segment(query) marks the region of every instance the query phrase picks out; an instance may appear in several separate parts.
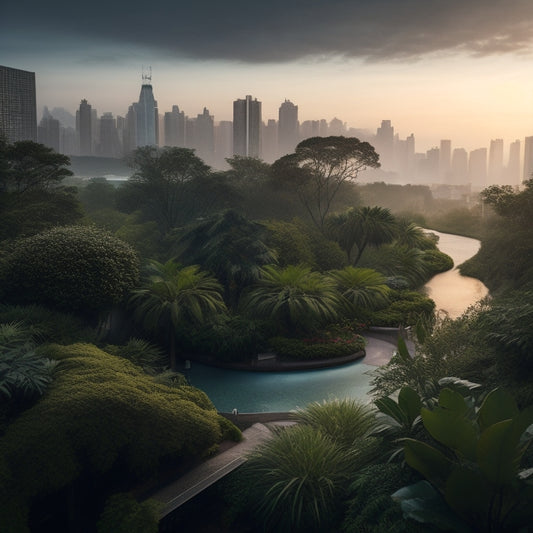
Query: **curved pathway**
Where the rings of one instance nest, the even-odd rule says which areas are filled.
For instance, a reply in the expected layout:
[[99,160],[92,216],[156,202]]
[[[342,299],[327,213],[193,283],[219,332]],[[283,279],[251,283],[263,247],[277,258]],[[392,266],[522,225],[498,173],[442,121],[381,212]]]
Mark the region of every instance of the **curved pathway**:
[[[276,421],[262,423],[257,422],[242,432],[243,437],[242,441],[223,452],[209,459],[168,485],[157,491],[151,498],[161,503],[160,520],[245,462],[249,453],[272,435],[271,427],[291,425],[295,423],[287,420],[289,413],[253,413],[244,415],[233,415],[240,418],[247,417],[258,419],[265,419],[280,418]],[[383,330],[373,332],[366,336],[367,341],[365,363],[376,366],[386,364],[390,359],[396,348],[396,341],[398,337],[398,330]],[[231,415],[226,415],[231,419]]]

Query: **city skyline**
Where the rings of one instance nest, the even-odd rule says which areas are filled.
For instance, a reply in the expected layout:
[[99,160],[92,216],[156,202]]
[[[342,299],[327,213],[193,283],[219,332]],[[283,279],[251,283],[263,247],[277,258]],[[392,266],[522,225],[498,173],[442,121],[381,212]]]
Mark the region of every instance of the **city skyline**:
[[170,110],[174,104],[194,117],[206,106],[218,122],[232,120],[232,102],[242,94],[253,94],[263,102],[262,120],[277,119],[279,103],[287,99],[299,106],[299,121],[340,118],[353,128],[374,130],[383,119],[390,120],[403,138],[414,132],[421,152],[439,145],[441,139],[454,139],[454,144],[470,150],[489,145],[492,138],[504,138],[505,145],[533,134],[533,75],[532,70],[533,4],[517,0],[436,1],[431,3],[413,0],[408,3],[380,0],[370,3],[355,0],[351,2],[317,0],[253,4],[238,2],[220,3],[207,0],[179,6],[163,0],[156,0],[149,11],[135,9],[119,0],[110,5],[97,0],[90,7],[53,1],[44,5],[34,2],[5,6],[0,26],[1,63],[36,72],[39,111],[45,106],[75,109],[84,97],[98,110],[124,116],[128,103],[138,100],[138,84],[143,64],[153,67],[153,83],[160,110]]

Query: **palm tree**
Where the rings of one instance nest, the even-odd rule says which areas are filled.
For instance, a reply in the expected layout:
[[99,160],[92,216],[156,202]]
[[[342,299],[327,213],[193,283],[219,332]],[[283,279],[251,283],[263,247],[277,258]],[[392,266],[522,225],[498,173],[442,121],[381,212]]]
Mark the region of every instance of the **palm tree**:
[[341,270],[332,271],[330,274],[335,281],[339,290],[343,297],[352,309],[361,308],[372,310],[386,305],[389,301],[390,288],[386,284],[387,279],[384,275],[370,268],[357,268],[349,266]]
[[276,254],[265,243],[267,236],[267,228],[259,223],[250,221],[231,209],[208,218],[187,231],[180,239],[180,256],[184,261],[199,264],[205,269],[213,272],[225,287],[228,299],[235,305],[243,288],[256,281],[260,275],[260,270],[263,265],[276,263]]
[[200,269],[197,265],[184,267],[170,260],[163,264],[156,261],[151,261],[148,268],[148,274],[143,287],[132,291],[130,302],[135,306],[134,315],[143,325],[149,331],[157,332],[160,328],[167,331],[170,347],[170,360],[172,369],[176,369],[176,345],[178,329],[189,324],[201,324],[215,315],[226,311],[226,307],[222,297],[222,287],[216,279]]
[[244,307],[247,312],[258,317],[270,318],[278,321],[293,334],[298,327],[306,330],[315,325],[337,318],[340,301],[340,294],[336,291],[334,281],[330,278],[301,265],[292,265],[282,268],[272,265],[267,265],[261,269],[261,278],[245,299]]
[[430,236],[432,234],[427,234],[420,226],[404,218],[400,218],[397,222],[397,233],[395,242],[400,245],[406,246],[409,248],[416,248],[423,250],[434,247],[436,243]]
[[328,220],[328,231],[332,238],[337,241],[343,250],[347,253],[349,261],[355,266],[359,261],[364,251],[367,246],[379,246],[392,242],[396,235],[397,227],[396,220],[388,209],[376,206],[372,207],[365,206],[360,208],[350,208],[347,212],[331,216]]
[[0,323],[0,397],[6,400],[15,399],[30,400],[42,395],[53,379],[53,372],[58,363],[49,359],[39,356],[35,351],[36,345],[33,339],[33,333],[21,323]]

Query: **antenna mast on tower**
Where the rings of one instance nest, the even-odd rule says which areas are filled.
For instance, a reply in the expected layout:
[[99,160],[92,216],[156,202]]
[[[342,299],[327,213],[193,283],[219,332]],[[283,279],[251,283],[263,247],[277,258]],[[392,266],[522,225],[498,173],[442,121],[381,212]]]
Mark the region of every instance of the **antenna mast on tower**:
[[142,69],[142,80],[144,82],[142,83],[147,82],[151,83],[152,75],[152,69],[150,65],[148,68],[148,73],[145,73],[144,66],[143,64]]

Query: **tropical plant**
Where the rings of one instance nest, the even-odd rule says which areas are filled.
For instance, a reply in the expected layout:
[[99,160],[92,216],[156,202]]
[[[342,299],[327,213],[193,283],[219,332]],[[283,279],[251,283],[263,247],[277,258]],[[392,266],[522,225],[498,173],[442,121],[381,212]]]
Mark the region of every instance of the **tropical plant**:
[[347,338],[335,337],[337,338],[326,338],[313,336],[312,338],[296,338],[276,337],[270,338],[268,342],[271,350],[275,352],[281,359],[298,360],[306,360],[329,359],[358,354],[363,358],[364,352],[365,341],[363,337],[354,333],[351,337]]
[[333,280],[316,272],[312,272],[310,268],[302,265],[291,265],[284,268],[280,268],[274,265],[267,265],[261,269],[261,278],[251,289],[244,301],[244,308],[249,314],[270,319],[276,320],[290,332],[295,333],[297,329],[308,330],[312,327],[334,320],[338,313],[339,295],[335,288]]
[[200,264],[202,268],[213,273],[225,287],[228,295],[235,304],[243,288],[259,279],[261,266],[276,262],[275,253],[265,244],[267,233],[266,227],[259,223],[250,221],[241,215],[232,210],[227,211],[214,215],[190,228],[181,237],[179,241],[179,257],[189,264]]
[[336,444],[346,448],[354,448],[358,441],[367,436],[374,427],[376,414],[372,406],[351,398],[345,398],[311,403],[304,408],[297,409],[291,416],[299,423],[307,425],[319,431],[333,439]]
[[134,338],[130,338],[126,344],[122,346],[115,346],[109,345],[105,347],[105,351],[114,355],[125,358],[137,365],[155,372],[161,371],[168,366],[168,356],[161,348],[143,339]]
[[334,522],[348,483],[354,472],[353,453],[335,443],[331,438],[307,425],[301,425],[277,431],[275,436],[264,443],[251,455],[245,467],[250,481],[250,490],[256,502],[258,517],[267,531],[325,531]]
[[[460,393],[445,388],[440,393],[438,406],[432,410],[421,408],[422,421],[427,432],[440,444],[441,448],[413,439],[405,439],[404,444],[405,461],[424,476],[442,497],[451,510],[474,531],[486,532],[526,530],[533,519],[533,485],[528,481],[533,470],[520,470],[520,462],[528,446],[533,439],[533,406],[520,412],[511,396],[499,388],[488,394],[476,412]],[[426,499],[421,502],[425,509],[425,520],[432,522],[431,506],[439,501],[426,485],[416,487],[418,499],[422,494]],[[411,493],[404,490],[399,496],[405,501],[404,512],[409,508]],[[416,508],[414,515],[421,517]]]
[[346,253],[351,264],[357,265],[367,246],[378,247],[393,241],[397,231],[397,224],[396,220],[389,210],[378,206],[373,207],[365,206],[358,208],[352,208],[344,213],[333,215],[327,219],[328,233],[341,247]]
[[363,308],[369,310],[384,307],[388,304],[389,300],[390,289],[386,284],[386,277],[374,270],[364,268],[345,267],[344,269],[333,271],[330,274],[337,284],[337,288],[348,304],[349,310],[354,311],[358,308]]
[[176,368],[176,347],[179,329],[187,327],[187,324],[201,324],[216,315],[227,310],[221,295],[222,288],[216,279],[200,269],[197,265],[184,267],[170,260],[163,264],[153,260],[148,265],[146,278],[142,287],[131,292],[130,303],[134,308],[134,315],[137,320],[142,323],[146,330],[157,333],[160,329],[166,333],[170,347],[170,361],[172,370]]
[[12,251],[6,256],[1,273],[2,290],[5,301],[16,304],[38,304],[55,309],[92,315],[109,311],[113,305],[120,303],[128,293],[138,282],[139,269],[137,255],[130,246],[106,232],[91,227],[77,226],[55,228],[46,232],[16,242]]
[[0,327],[0,396],[5,400],[29,401],[41,396],[52,381],[57,362],[41,356],[35,352],[36,345],[33,339],[32,332],[19,323],[2,323]]
[[[397,220],[397,231],[395,241],[397,245],[424,250],[435,248],[436,242],[439,239],[433,234],[429,234],[424,231],[425,230],[413,222],[400,216]],[[434,238],[430,237],[433,235]]]

